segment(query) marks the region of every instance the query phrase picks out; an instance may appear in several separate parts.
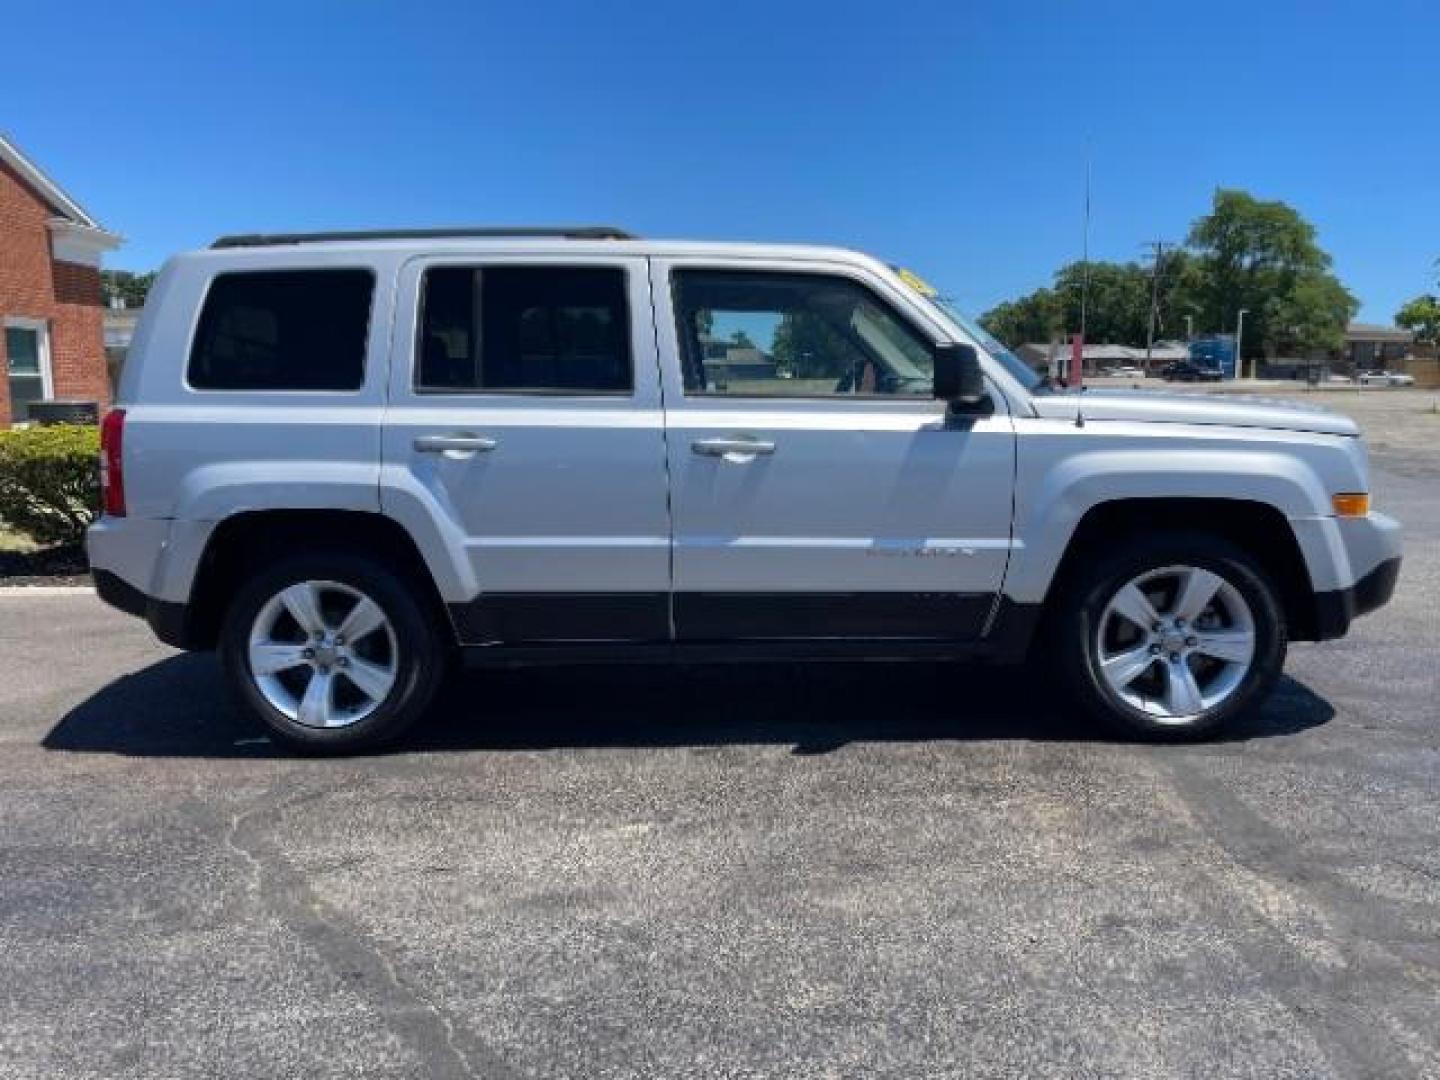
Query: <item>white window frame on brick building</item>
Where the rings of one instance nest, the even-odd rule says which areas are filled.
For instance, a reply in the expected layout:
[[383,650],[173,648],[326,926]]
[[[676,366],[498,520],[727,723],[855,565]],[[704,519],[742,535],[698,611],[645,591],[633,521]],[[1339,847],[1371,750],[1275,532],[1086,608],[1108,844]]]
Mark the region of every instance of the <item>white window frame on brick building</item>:
[[[0,408],[0,424],[33,419],[32,403],[61,400],[108,405],[111,395],[105,350],[100,275],[103,255],[120,245],[122,238],[104,227],[11,142],[0,134],[0,191],[7,214],[0,218],[0,247],[5,247],[0,275],[0,329],[21,331],[16,350],[5,349],[0,335]],[[15,373],[6,353],[17,351],[29,357],[33,341],[40,370]],[[11,386],[21,389],[27,404],[12,408]]]
[[[28,404],[35,401],[48,401],[54,398],[53,370],[50,343],[50,328],[47,320],[13,316],[6,316],[3,321],[5,342],[6,376],[9,383],[11,407],[16,420],[28,419]],[[38,371],[18,373],[14,370],[13,354],[10,345],[10,334],[12,330],[35,333],[36,339],[36,351]],[[41,381],[41,397],[25,399],[27,416],[19,416],[14,403],[18,401],[13,388],[16,380],[34,379],[38,377]]]

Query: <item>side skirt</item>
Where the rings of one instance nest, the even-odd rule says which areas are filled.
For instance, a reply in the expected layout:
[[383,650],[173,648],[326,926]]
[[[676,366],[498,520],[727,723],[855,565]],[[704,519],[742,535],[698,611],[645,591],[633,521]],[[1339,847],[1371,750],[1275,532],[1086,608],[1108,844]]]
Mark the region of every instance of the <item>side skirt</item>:
[[[968,661],[1004,664],[1023,663],[1040,622],[1040,604],[1017,604],[1001,596],[988,633],[982,638],[953,638],[836,634],[829,636],[771,638],[759,637],[668,640],[660,637],[638,640],[605,640],[493,641],[486,643],[463,643],[462,658],[468,666],[510,667],[556,665],[690,663]],[[613,633],[616,625],[608,623],[604,628]]]
[[974,594],[854,593],[674,594],[678,640],[670,640],[670,595],[663,593],[530,594],[486,594],[469,603],[448,605],[466,664],[506,666],[558,664],[687,662],[981,660],[1005,662],[1023,661],[1039,621],[1040,605],[1017,604],[1004,597]]
[[705,642],[610,642],[515,645],[463,646],[461,652],[463,662],[470,667],[518,667],[555,665],[705,663],[970,661],[1007,662],[1006,658],[980,641],[935,641],[908,639],[789,639],[773,641],[757,640]]

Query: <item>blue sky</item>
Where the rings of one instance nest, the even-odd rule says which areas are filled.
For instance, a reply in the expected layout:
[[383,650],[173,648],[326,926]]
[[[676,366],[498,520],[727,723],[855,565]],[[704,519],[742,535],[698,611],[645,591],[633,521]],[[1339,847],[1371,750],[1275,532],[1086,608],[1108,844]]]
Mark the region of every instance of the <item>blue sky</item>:
[[0,77],[0,126],[102,221],[129,238],[111,265],[142,270],[224,232],[408,224],[598,222],[621,224],[646,235],[832,242],[863,248],[914,267],[972,311],[1047,283],[1054,268],[1080,254],[1084,144],[1093,146],[1093,257],[1134,259],[1147,239],[1180,239],[1218,186],[1237,186],[1296,205],[1314,224],[1368,320],[1388,321],[1402,300],[1433,287],[1440,239],[1440,4],[1434,0],[989,3],[679,2],[371,3],[98,4],[9,2]]

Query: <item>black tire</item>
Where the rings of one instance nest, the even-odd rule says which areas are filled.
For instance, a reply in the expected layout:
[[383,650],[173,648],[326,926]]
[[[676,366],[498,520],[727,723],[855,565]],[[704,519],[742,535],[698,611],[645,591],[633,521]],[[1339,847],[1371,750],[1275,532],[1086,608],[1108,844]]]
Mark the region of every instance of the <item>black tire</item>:
[[[1166,531],[1126,540],[1115,552],[1075,568],[1057,596],[1047,629],[1048,652],[1055,660],[1062,689],[1091,716],[1120,735],[1150,741],[1192,741],[1211,737],[1264,700],[1282,672],[1287,648],[1287,630],[1282,607],[1264,570],[1252,557],[1222,537],[1201,532]],[[1243,598],[1253,625],[1254,647],[1249,669],[1224,699],[1188,718],[1160,718],[1120,696],[1100,673],[1100,622],[1110,602],[1125,585],[1143,575],[1172,567],[1195,567],[1218,575]],[[1140,679],[1160,679],[1168,672],[1151,670]],[[1200,656],[1194,663],[1204,665],[1216,662]],[[1154,662],[1164,665],[1163,652]]]
[[[306,552],[277,562],[254,573],[239,589],[227,611],[220,635],[219,653],[223,669],[236,695],[264,722],[275,739],[290,748],[310,754],[343,754],[371,750],[395,741],[423,715],[445,675],[451,651],[436,617],[422,599],[421,584],[369,557],[347,550]],[[263,608],[285,587],[308,581],[334,582],[352,588],[377,603],[393,630],[395,674],[392,686],[372,712],[345,726],[317,728],[297,722],[268,699],[253,677],[249,649],[250,631]]]

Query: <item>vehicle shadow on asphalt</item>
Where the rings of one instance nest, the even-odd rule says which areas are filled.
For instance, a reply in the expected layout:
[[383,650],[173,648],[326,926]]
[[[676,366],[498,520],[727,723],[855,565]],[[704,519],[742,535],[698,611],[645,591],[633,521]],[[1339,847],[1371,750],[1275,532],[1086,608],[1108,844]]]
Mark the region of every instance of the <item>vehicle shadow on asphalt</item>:
[[[465,672],[452,679],[425,720],[395,751],[535,750],[581,747],[698,747],[732,744],[789,744],[796,754],[824,754],[851,743],[944,740],[1113,741],[1111,736],[1050,698],[1041,674],[941,664],[853,664],[638,665]],[[287,753],[266,739],[264,729],[232,700],[213,655],[183,653],[112,682],[66,714],[42,741],[46,749],[150,757],[253,758]],[[1225,742],[1293,735],[1329,722],[1335,709],[1305,686],[1286,675],[1263,709],[1225,734]]]

